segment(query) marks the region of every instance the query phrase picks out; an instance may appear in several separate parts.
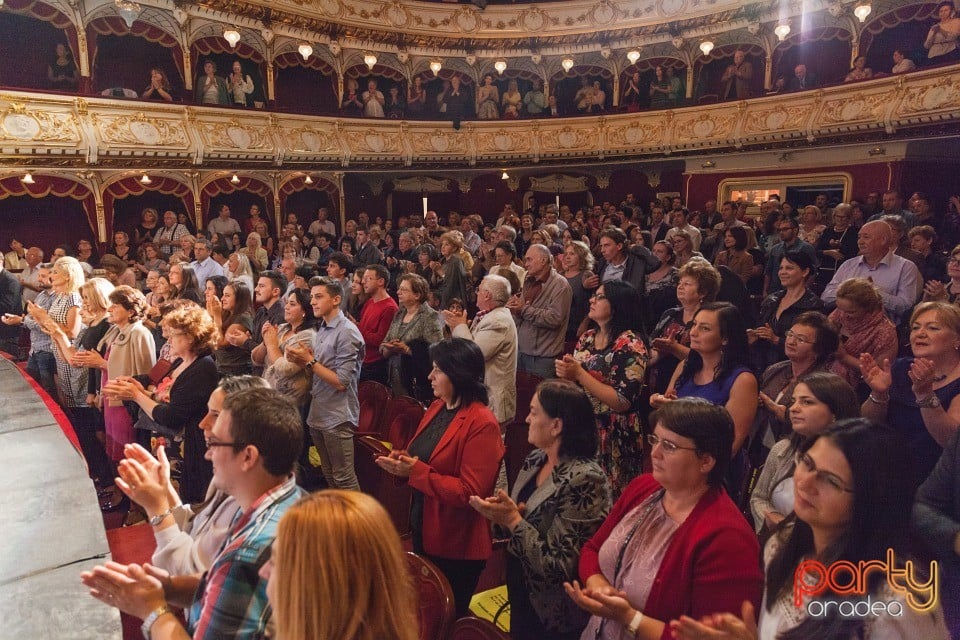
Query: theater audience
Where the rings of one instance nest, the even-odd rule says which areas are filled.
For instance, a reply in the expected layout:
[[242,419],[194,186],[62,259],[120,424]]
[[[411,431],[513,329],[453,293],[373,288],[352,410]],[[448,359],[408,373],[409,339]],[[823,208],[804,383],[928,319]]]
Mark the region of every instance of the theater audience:
[[927,280],[924,289],[923,301],[941,301],[953,303],[960,299],[960,245],[951,251],[946,262],[946,274],[949,278],[945,283],[935,279]]
[[627,637],[660,638],[669,636],[667,624],[683,615],[697,620],[714,611],[739,612],[744,599],[757,606],[761,599],[762,575],[757,560],[760,548],[755,535],[721,486],[730,460],[734,428],[728,412],[703,400],[686,399],[667,404],[650,416],[654,431],[647,437],[652,449],[653,473],[634,480],[614,506],[601,527],[582,549],[579,566],[580,581],[564,584],[567,592],[576,604],[592,615],[582,637],[616,639]]
[[[837,422],[798,450],[794,475],[794,514],[781,523],[764,548],[766,575],[763,606],[758,610],[753,603],[744,603],[741,611],[716,609],[716,614],[698,616],[686,615],[669,623],[673,637],[683,640],[698,638],[841,638],[860,637],[874,640],[920,638],[943,640],[949,638],[939,603],[920,613],[906,603],[912,595],[916,602],[928,603],[931,596],[912,589],[896,592],[887,581],[885,572],[875,572],[866,579],[864,597],[887,603],[887,607],[867,614],[841,615],[839,607],[824,607],[823,615],[807,615],[807,605],[814,597],[821,601],[837,601],[846,598],[829,585],[818,591],[795,589],[795,578],[802,562],[814,560],[828,567],[837,562],[857,564],[892,557],[896,563],[895,570],[903,570],[903,563],[910,559],[905,523],[909,515],[912,489],[903,474],[889,472],[906,464],[904,443],[889,429],[859,418]],[[759,622],[754,620],[754,612],[759,611]]]
[[592,537],[610,509],[611,498],[606,476],[594,459],[598,444],[597,432],[592,425],[593,410],[589,398],[580,388],[566,381],[553,380],[540,383],[531,401],[526,421],[529,427],[529,442],[537,448],[527,456],[509,496],[501,489],[492,497],[470,496],[471,506],[498,526],[508,537],[507,586],[510,603],[511,638],[552,638],[575,640],[579,637],[589,618],[562,590],[561,584],[575,580],[580,548]]
[[504,450],[497,419],[487,406],[489,398],[484,380],[484,358],[481,349],[474,342],[461,338],[454,338],[434,344],[429,352],[434,366],[430,378],[436,399],[427,411],[411,441],[376,459],[377,464],[389,473],[406,479],[413,492],[410,521],[413,533],[413,550],[428,558],[444,573],[452,587],[457,615],[465,615],[483,569],[492,551],[491,530],[484,517],[469,507],[470,496],[492,496]]
[[[82,574],[82,580],[94,597],[144,621],[143,633],[154,640],[184,638],[264,637],[273,615],[266,596],[266,581],[260,578],[259,571],[267,561],[280,518],[303,494],[294,482],[293,469],[300,451],[302,440],[299,415],[294,406],[275,391],[268,389],[247,389],[232,394],[224,400],[222,410],[207,436],[210,458],[217,462],[213,484],[236,499],[240,514],[231,524],[223,545],[205,573],[176,576],[151,565],[107,563]],[[186,630],[170,606],[186,607]]]

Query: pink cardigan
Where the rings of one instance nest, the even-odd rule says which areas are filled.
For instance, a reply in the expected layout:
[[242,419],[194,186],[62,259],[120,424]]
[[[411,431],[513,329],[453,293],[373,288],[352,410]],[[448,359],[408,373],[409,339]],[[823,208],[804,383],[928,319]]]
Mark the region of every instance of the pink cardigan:
[[[759,611],[764,577],[762,571],[759,543],[752,529],[723,489],[711,489],[703,496],[689,516],[677,530],[665,553],[643,611],[646,616],[665,622],[687,615],[696,619],[717,612],[728,612],[740,615],[742,602],[749,599]],[[601,572],[598,554],[601,546],[622,518],[662,486],[648,473],[636,479],[628,485],[601,527],[582,549],[579,567],[581,581]],[[663,640],[672,638],[668,625],[662,636]]]

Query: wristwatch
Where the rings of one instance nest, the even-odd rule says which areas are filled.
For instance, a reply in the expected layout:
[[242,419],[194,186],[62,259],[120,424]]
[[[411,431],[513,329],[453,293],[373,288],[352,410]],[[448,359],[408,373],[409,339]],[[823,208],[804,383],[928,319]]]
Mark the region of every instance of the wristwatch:
[[936,408],[941,406],[941,403],[937,395],[934,392],[927,397],[922,399],[917,400],[917,406],[922,409],[925,408]]
[[150,640],[151,636],[151,628],[160,616],[173,612],[171,610],[167,605],[162,605],[150,613],[146,618],[141,626],[141,631],[143,636],[146,640]]
[[167,510],[159,514],[150,517],[148,521],[151,526],[156,526],[160,525],[165,518],[172,513],[173,509],[169,507]]
[[314,357],[311,361],[306,364],[306,369],[312,370],[313,366],[317,364],[318,360]]

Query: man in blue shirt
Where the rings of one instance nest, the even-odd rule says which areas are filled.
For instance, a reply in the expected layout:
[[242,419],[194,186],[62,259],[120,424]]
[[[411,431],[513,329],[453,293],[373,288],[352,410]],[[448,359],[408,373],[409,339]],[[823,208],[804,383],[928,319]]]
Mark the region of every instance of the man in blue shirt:
[[785,215],[775,224],[781,241],[770,249],[765,271],[764,280],[764,296],[782,289],[778,273],[782,259],[787,251],[797,251],[807,254],[816,270],[819,266],[819,261],[814,247],[798,237],[799,225],[796,219]]
[[312,309],[319,322],[312,348],[302,345],[288,346],[285,357],[292,363],[309,369],[313,375],[312,399],[307,421],[312,439],[323,461],[322,470],[330,488],[360,490],[354,468],[354,436],[359,420],[358,382],[366,344],[358,328],[340,309],[344,291],[340,283],[330,278],[315,277],[310,280]]
[[224,272],[223,267],[212,258],[213,245],[209,239],[201,237],[197,239],[194,245],[194,251],[196,258],[190,265],[193,269],[197,278],[201,291],[205,286],[207,279],[213,276],[223,276]]

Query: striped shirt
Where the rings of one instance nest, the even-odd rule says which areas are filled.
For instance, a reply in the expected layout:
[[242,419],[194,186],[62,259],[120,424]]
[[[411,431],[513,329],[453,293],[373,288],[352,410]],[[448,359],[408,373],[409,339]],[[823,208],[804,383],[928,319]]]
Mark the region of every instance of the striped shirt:
[[293,475],[287,480],[264,494],[246,511],[237,513],[219,553],[201,580],[197,592],[199,596],[189,609],[188,629],[194,640],[228,638],[258,639],[267,637],[267,628],[272,612],[266,597],[266,581],[259,579],[259,570],[269,557],[269,551],[275,537],[278,523],[284,512],[305,494],[295,483]]

